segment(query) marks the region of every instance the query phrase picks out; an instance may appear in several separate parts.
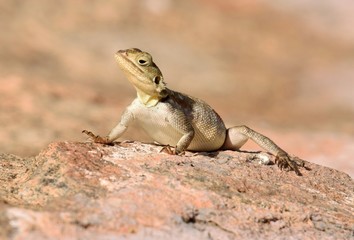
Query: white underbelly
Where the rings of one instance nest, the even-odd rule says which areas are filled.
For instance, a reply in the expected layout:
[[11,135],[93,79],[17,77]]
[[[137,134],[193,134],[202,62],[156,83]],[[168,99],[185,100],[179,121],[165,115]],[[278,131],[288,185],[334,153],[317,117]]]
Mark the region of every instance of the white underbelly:
[[[155,141],[164,145],[176,146],[179,141],[185,133],[183,130],[184,119],[179,119],[178,112],[169,104],[160,102],[155,106],[148,108],[143,105],[136,99],[130,107],[134,115],[134,119],[139,126]],[[222,124],[218,123],[217,117],[214,112],[206,108],[199,114],[207,116],[204,118],[196,117],[190,121],[195,132],[192,141],[187,148],[187,150],[198,151],[211,151],[218,150],[224,143],[226,135],[226,127]],[[178,130],[180,126],[181,130]]]
[[[146,120],[144,121],[140,119],[137,124],[155,141],[161,144],[165,145],[169,145],[175,147],[183,135],[183,134],[174,128],[167,122],[158,121],[154,121]],[[217,150],[223,145],[225,137],[226,131],[225,133],[221,133],[217,135],[212,139],[208,139],[199,131],[195,129],[195,136],[190,144],[187,148],[187,150],[196,151],[210,151]]]
[[145,120],[139,119],[138,124],[153,140],[161,144],[166,145],[175,146],[180,139],[183,135],[183,134],[175,129],[167,122],[163,122],[160,120],[159,122],[155,121]]

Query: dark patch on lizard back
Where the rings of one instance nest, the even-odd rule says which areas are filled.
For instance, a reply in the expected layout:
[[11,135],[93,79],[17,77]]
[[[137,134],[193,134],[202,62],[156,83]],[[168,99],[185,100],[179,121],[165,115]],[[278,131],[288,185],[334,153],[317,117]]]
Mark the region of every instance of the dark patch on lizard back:
[[191,115],[191,114],[193,111],[193,105],[196,104],[196,101],[192,98],[184,94],[170,90],[169,88],[167,92],[167,97],[166,97],[160,101],[163,102],[170,104],[173,108],[177,108],[184,112],[187,115]]
[[177,108],[182,111],[183,111],[186,116],[196,121],[217,123],[219,124],[223,124],[223,121],[216,111],[212,108],[204,101],[194,97],[189,96],[185,94],[170,90],[171,89],[166,89],[168,93],[167,97],[161,100],[161,102],[169,103],[173,108]]

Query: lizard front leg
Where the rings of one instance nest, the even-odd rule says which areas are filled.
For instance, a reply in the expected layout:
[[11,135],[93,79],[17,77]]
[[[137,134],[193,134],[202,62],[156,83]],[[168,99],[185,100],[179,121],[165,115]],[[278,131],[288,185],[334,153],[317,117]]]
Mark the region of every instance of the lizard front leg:
[[169,154],[174,154],[179,155],[183,153],[188,148],[192,141],[195,135],[195,131],[192,124],[191,119],[187,117],[183,111],[179,110],[175,110],[174,114],[168,114],[167,119],[163,119],[168,123],[170,130],[170,131],[166,133],[166,137],[172,132],[176,131],[180,133],[181,137],[178,139],[174,139],[176,142],[175,148],[171,150],[171,146],[168,144],[174,145],[174,143],[169,140],[168,139],[163,137],[159,139],[155,139],[160,143],[168,145],[164,147],[161,151],[163,151]]
[[191,130],[184,134],[178,142],[175,149],[175,154],[180,154],[184,152],[188,147],[193,139],[194,135],[194,129],[192,128]]
[[280,169],[290,169],[294,171],[297,175],[301,175],[300,171],[298,170],[298,166],[304,166],[304,161],[297,157],[292,157],[288,155],[285,151],[275,144],[272,140],[265,136],[253,130],[246,126],[237,126],[228,129],[226,139],[222,149],[234,150],[238,150],[241,146],[245,144],[248,139],[252,140],[265,150],[271,153],[276,156],[275,161]]
[[186,133],[181,137],[177,143],[175,148],[173,148],[169,145],[165,145],[161,150],[160,152],[164,152],[173,155],[182,155],[184,152],[188,147],[193,139],[194,135],[194,131],[192,128],[190,131]]
[[123,114],[122,114],[120,122],[116,125],[106,137],[102,137],[98,135],[93,134],[91,131],[83,130],[82,133],[84,133],[89,136],[92,141],[96,143],[111,145],[112,145],[114,141],[118,138],[123,135],[123,134],[127,129],[130,123],[131,122],[132,122],[134,118],[132,112],[131,112],[128,107]]

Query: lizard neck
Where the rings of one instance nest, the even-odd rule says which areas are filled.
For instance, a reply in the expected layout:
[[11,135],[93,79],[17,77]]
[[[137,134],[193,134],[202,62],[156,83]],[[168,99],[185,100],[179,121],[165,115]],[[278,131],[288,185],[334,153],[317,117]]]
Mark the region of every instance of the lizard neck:
[[143,104],[147,107],[151,107],[156,106],[160,99],[158,96],[151,96],[141,91],[137,90],[137,96],[140,102]]

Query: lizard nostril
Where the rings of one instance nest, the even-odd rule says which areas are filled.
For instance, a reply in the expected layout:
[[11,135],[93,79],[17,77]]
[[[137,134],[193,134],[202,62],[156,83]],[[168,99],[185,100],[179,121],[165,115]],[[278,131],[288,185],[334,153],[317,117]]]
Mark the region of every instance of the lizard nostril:
[[118,50],[116,54],[118,54],[128,56],[127,51],[125,50]]

